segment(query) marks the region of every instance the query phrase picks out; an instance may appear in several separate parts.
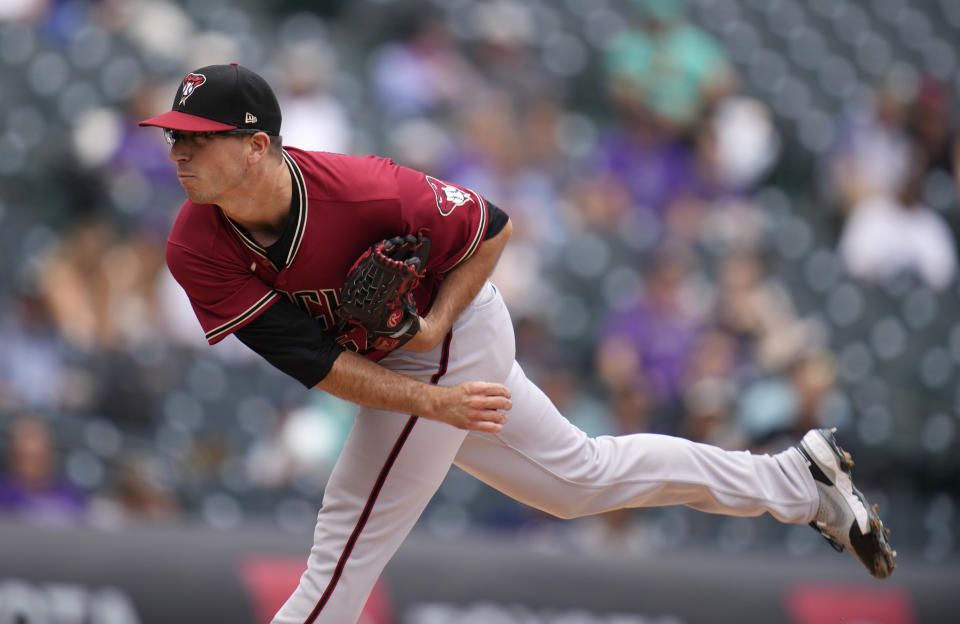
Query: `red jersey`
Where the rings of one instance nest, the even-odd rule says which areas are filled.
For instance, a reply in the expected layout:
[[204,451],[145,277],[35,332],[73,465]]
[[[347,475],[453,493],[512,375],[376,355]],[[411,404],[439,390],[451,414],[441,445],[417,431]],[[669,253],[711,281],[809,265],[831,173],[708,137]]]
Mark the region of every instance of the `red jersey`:
[[254,320],[281,297],[286,297],[318,321],[337,342],[376,361],[387,353],[373,350],[367,343],[365,330],[353,327],[336,334],[334,312],[339,304],[340,292],[347,271],[366,249],[382,239],[424,231],[431,239],[431,253],[426,265],[426,276],[414,293],[419,314],[427,312],[444,274],[471,256],[483,240],[489,220],[488,208],[480,194],[375,156],[361,157],[284,148],[284,158],[300,196],[291,208],[296,228],[283,266],[275,266],[264,249],[215,205],[184,202],[168,240],[166,255],[169,270],[187,294],[211,345]]

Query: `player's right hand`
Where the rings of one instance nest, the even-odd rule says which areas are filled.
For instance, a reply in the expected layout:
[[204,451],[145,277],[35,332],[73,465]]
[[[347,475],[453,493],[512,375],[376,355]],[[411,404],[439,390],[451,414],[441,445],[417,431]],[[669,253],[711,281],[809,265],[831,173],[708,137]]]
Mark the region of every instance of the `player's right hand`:
[[491,433],[499,433],[507,420],[506,411],[512,408],[509,389],[501,384],[486,382],[465,382],[451,387],[433,386],[436,390],[431,408],[427,413],[421,415],[427,418],[446,423],[461,429]]

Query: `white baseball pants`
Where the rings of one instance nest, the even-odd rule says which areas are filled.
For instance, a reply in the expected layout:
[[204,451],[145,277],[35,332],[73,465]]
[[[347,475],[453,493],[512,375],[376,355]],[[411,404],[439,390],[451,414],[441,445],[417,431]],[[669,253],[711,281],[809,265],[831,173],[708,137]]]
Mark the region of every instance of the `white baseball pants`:
[[514,405],[500,434],[469,433],[437,422],[393,412],[365,409],[360,412],[325,489],[307,567],[297,588],[273,620],[274,624],[355,623],[375,582],[444,479],[452,464],[521,502],[566,519],[617,509],[681,504],[707,512],[738,516],[757,516],[767,511],[784,523],[807,523],[814,517],[820,500],[805,461],[794,448],[772,456],[729,451],[679,438],[649,434],[590,438],[564,418],[516,364],[513,328],[506,306],[496,289],[489,281],[455,324],[450,338],[430,353],[395,352],[381,362],[384,366],[424,381],[448,385],[470,380],[501,382],[509,387]]

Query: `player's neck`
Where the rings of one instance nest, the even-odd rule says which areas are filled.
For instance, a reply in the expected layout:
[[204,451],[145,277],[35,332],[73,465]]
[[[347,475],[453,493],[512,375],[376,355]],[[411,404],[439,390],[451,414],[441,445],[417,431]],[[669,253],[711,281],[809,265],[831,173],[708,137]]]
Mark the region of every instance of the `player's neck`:
[[289,171],[282,159],[274,167],[273,163],[262,175],[249,177],[246,183],[228,200],[219,204],[224,213],[248,232],[262,246],[267,247],[277,241],[282,234],[290,211],[292,192],[292,182]]

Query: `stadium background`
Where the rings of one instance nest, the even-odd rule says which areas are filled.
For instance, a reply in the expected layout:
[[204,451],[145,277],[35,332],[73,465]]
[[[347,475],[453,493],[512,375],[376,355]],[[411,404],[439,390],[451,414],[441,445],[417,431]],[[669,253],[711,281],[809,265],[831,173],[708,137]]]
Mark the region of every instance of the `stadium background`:
[[[97,603],[98,582],[131,592],[140,621],[156,621],[127,582],[133,569],[146,583],[179,588],[177,563],[192,569],[209,543],[208,567],[237,577],[233,549],[259,545],[268,569],[304,557],[324,480],[353,414],[351,406],[302,388],[252,357],[233,339],[211,349],[162,263],[163,240],[182,197],[158,132],[135,128],[135,121],[165,110],[183,72],[209,63],[239,61],[271,79],[284,106],[284,140],[292,146],[360,154],[377,153],[478,190],[512,214],[517,232],[495,275],[514,313],[520,362],[571,419],[592,434],[658,430],[734,448],[777,449],[813,424],[840,426],[840,440],[857,458],[856,475],[895,533],[902,601],[865,621],[931,621],[956,595],[938,590],[960,582],[960,443],[959,439],[960,287],[956,274],[958,203],[955,141],[960,82],[960,5],[950,0],[664,0],[185,1],[5,0],[0,6],[0,154],[0,623],[48,602],[50,584],[65,582],[88,598],[26,621],[64,621]],[[622,573],[586,595],[594,614],[635,569],[640,585],[676,578],[670,590],[636,599],[667,621],[724,621],[727,615],[698,616],[695,608],[735,609],[742,596],[724,601],[719,578],[741,576],[781,610],[794,604],[778,579],[813,570],[811,577],[878,588],[807,528],[708,516],[675,508],[622,512],[567,523],[521,507],[453,470],[381,589],[392,605],[370,622],[520,621],[520,615],[454,614],[407,605],[418,596],[463,605],[497,596],[511,603],[576,608],[581,594],[548,583],[563,565],[601,561]],[[514,571],[530,564],[543,578],[520,593],[498,593],[496,579],[516,578],[481,561],[503,544]],[[457,591],[451,553],[476,561],[472,596]],[[141,562],[165,554],[175,558],[159,573]],[[79,556],[82,565],[68,574],[61,560]],[[450,593],[428,590],[439,572]],[[25,497],[15,484],[31,480],[39,485]],[[595,621],[570,612],[554,621]],[[218,584],[213,571],[191,586]]]

